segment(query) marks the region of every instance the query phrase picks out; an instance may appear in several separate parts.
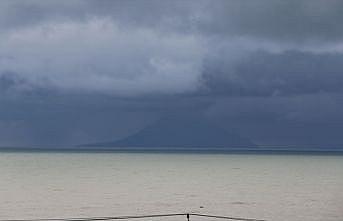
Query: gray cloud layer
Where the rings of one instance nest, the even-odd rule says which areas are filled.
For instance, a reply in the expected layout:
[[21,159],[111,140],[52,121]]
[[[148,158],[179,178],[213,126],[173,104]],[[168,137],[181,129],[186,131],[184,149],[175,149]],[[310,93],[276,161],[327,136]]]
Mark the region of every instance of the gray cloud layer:
[[[343,29],[340,23],[343,13],[343,2],[338,0],[279,0],[245,1],[223,0],[171,1],[149,0],[116,1],[74,0],[66,1],[14,0],[0,1],[0,123],[0,145],[54,144],[68,145],[86,141],[92,142],[122,136],[164,115],[175,112],[186,113],[199,111],[211,119],[229,124],[261,142],[308,142],[311,135],[324,143],[333,140],[337,143],[343,142],[334,131],[342,127],[343,43]],[[305,128],[309,134],[301,138],[296,136],[285,138],[281,135],[290,133]],[[264,128],[271,134],[269,138],[259,132]],[[315,125],[320,125],[324,129],[319,131],[310,130]],[[294,125],[303,125],[296,130]]]
[[[219,1],[213,4],[209,1],[50,1],[1,1],[2,12],[0,55],[0,75],[6,79],[11,78],[18,90],[27,90],[39,88],[52,88],[57,90],[97,92],[122,96],[134,96],[148,94],[172,94],[192,92],[202,90],[209,78],[220,83],[223,78],[230,79],[228,90],[254,95],[251,87],[260,88],[264,85],[266,91],[286,90],[287,83],[283,84],[290,77],[274,72],[285,71],[276,64],[271,64],[275,70],[265,70],[269,63],[260,59],[251,65],[249,59],[257,51],[264,51],[270,54],[270,63],[288,63],[286,50],[299,50],[307,54],[302,55],[307,63],[315,62],[322,54],[327,54],[333,61],[329,61],[319,70],[314,71],[311,65],[295,65],[294,70],[289,70],[293,76],[291,84],[299,89],[291,89],[295,92],[303,92],[297,85],[302,86],[304,79],[309,77],[324,78],[342,58],[341,53],[343,49],[342,38],[343,31],[338,22],[341,14],[340,1],[303,1]],[[318,85],[318,90],[327,90],[332,86],[329,83]],[[251,83],[262,75],[262,81],[274,81],[261,83]],[[257,73],[248,74],[249,70],[257,69]],[[271,58],[275,55],[279,60]],[[274,73],[280,77],[273,77]],[[216,70],[221,65],[221,70]]]

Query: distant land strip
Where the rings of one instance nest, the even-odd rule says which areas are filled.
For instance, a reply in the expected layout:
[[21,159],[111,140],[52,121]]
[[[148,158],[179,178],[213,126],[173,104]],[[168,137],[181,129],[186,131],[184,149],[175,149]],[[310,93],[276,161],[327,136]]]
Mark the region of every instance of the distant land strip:
[[247,147],[231,148],[152,148],[120,147],[10,147],[8,146],[4,147],[0,147],[0,152],[67,152],[74,153],[83,152],[96,153],[107,152],[130,153],[190,153],[205,154],[209,153],[228,154],[309,154],[332,155],[339,155],[343,154],[343,148],[326,148],[294,146],[283,146],[263,146],[251,148]]

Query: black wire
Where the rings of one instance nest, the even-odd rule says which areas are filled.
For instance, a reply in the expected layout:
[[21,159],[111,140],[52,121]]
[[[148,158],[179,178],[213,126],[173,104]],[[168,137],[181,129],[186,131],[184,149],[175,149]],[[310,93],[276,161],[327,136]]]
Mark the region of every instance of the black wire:
[[149,218],[158,217],[177,216],[184,216],[188,213],[176,213],[174,214],[154,214],[150,215],[132,216],[126,216],[106,217],[88,217],[68,218],[60,218],[34,219],[20,219],[4,220],[0,220],[1,221],[89,221],[106,220],[125,219],[130,219]]
[[82,217],[76,218],[57,218],[37,219],[16,219],[0,220],[1,221],[101,221],[112,220],[131,219],[154,218],[159,217],[183,216],[189,217],[190,216],[195,216],[212,218],[223,219],[242,221],[265,221],[267,220],[248,218],[234,217],[224,216],[210,215],[206,214],[190,213],[175,213],[173,214],[153,214],[149,215],[133,216],[126,216],[106,217],[88,217],[80,218]]

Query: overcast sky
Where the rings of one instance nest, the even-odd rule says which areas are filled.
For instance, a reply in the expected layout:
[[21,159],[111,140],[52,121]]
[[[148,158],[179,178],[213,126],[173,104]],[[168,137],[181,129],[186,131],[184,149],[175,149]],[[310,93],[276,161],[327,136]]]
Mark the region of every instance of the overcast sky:
[[1,0],[0,5],[0,146],[65,146],[83,143],[118,139],[139,130],[156,120],[172,113],[185,114],[200,114],[228,129],[235,129],[242,135],[261,145],[317,145],[338,146],[343,143],[343,32],[343,0],[239,0],[193,0],[164,0],[97,1],[77,0]]

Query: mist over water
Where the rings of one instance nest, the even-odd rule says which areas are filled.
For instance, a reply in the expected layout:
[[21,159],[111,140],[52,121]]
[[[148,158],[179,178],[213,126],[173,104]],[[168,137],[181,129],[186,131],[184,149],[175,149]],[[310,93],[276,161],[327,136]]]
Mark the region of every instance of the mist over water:
[[343,156],[306,155],[218,154],[108,153],[92,153],[0,152],[0,219],[7,219],[100,216],[110,216],[152,214],[175,212],[198,212],[212,214],[256,218],[271,220],[341,220],[343,213]]

